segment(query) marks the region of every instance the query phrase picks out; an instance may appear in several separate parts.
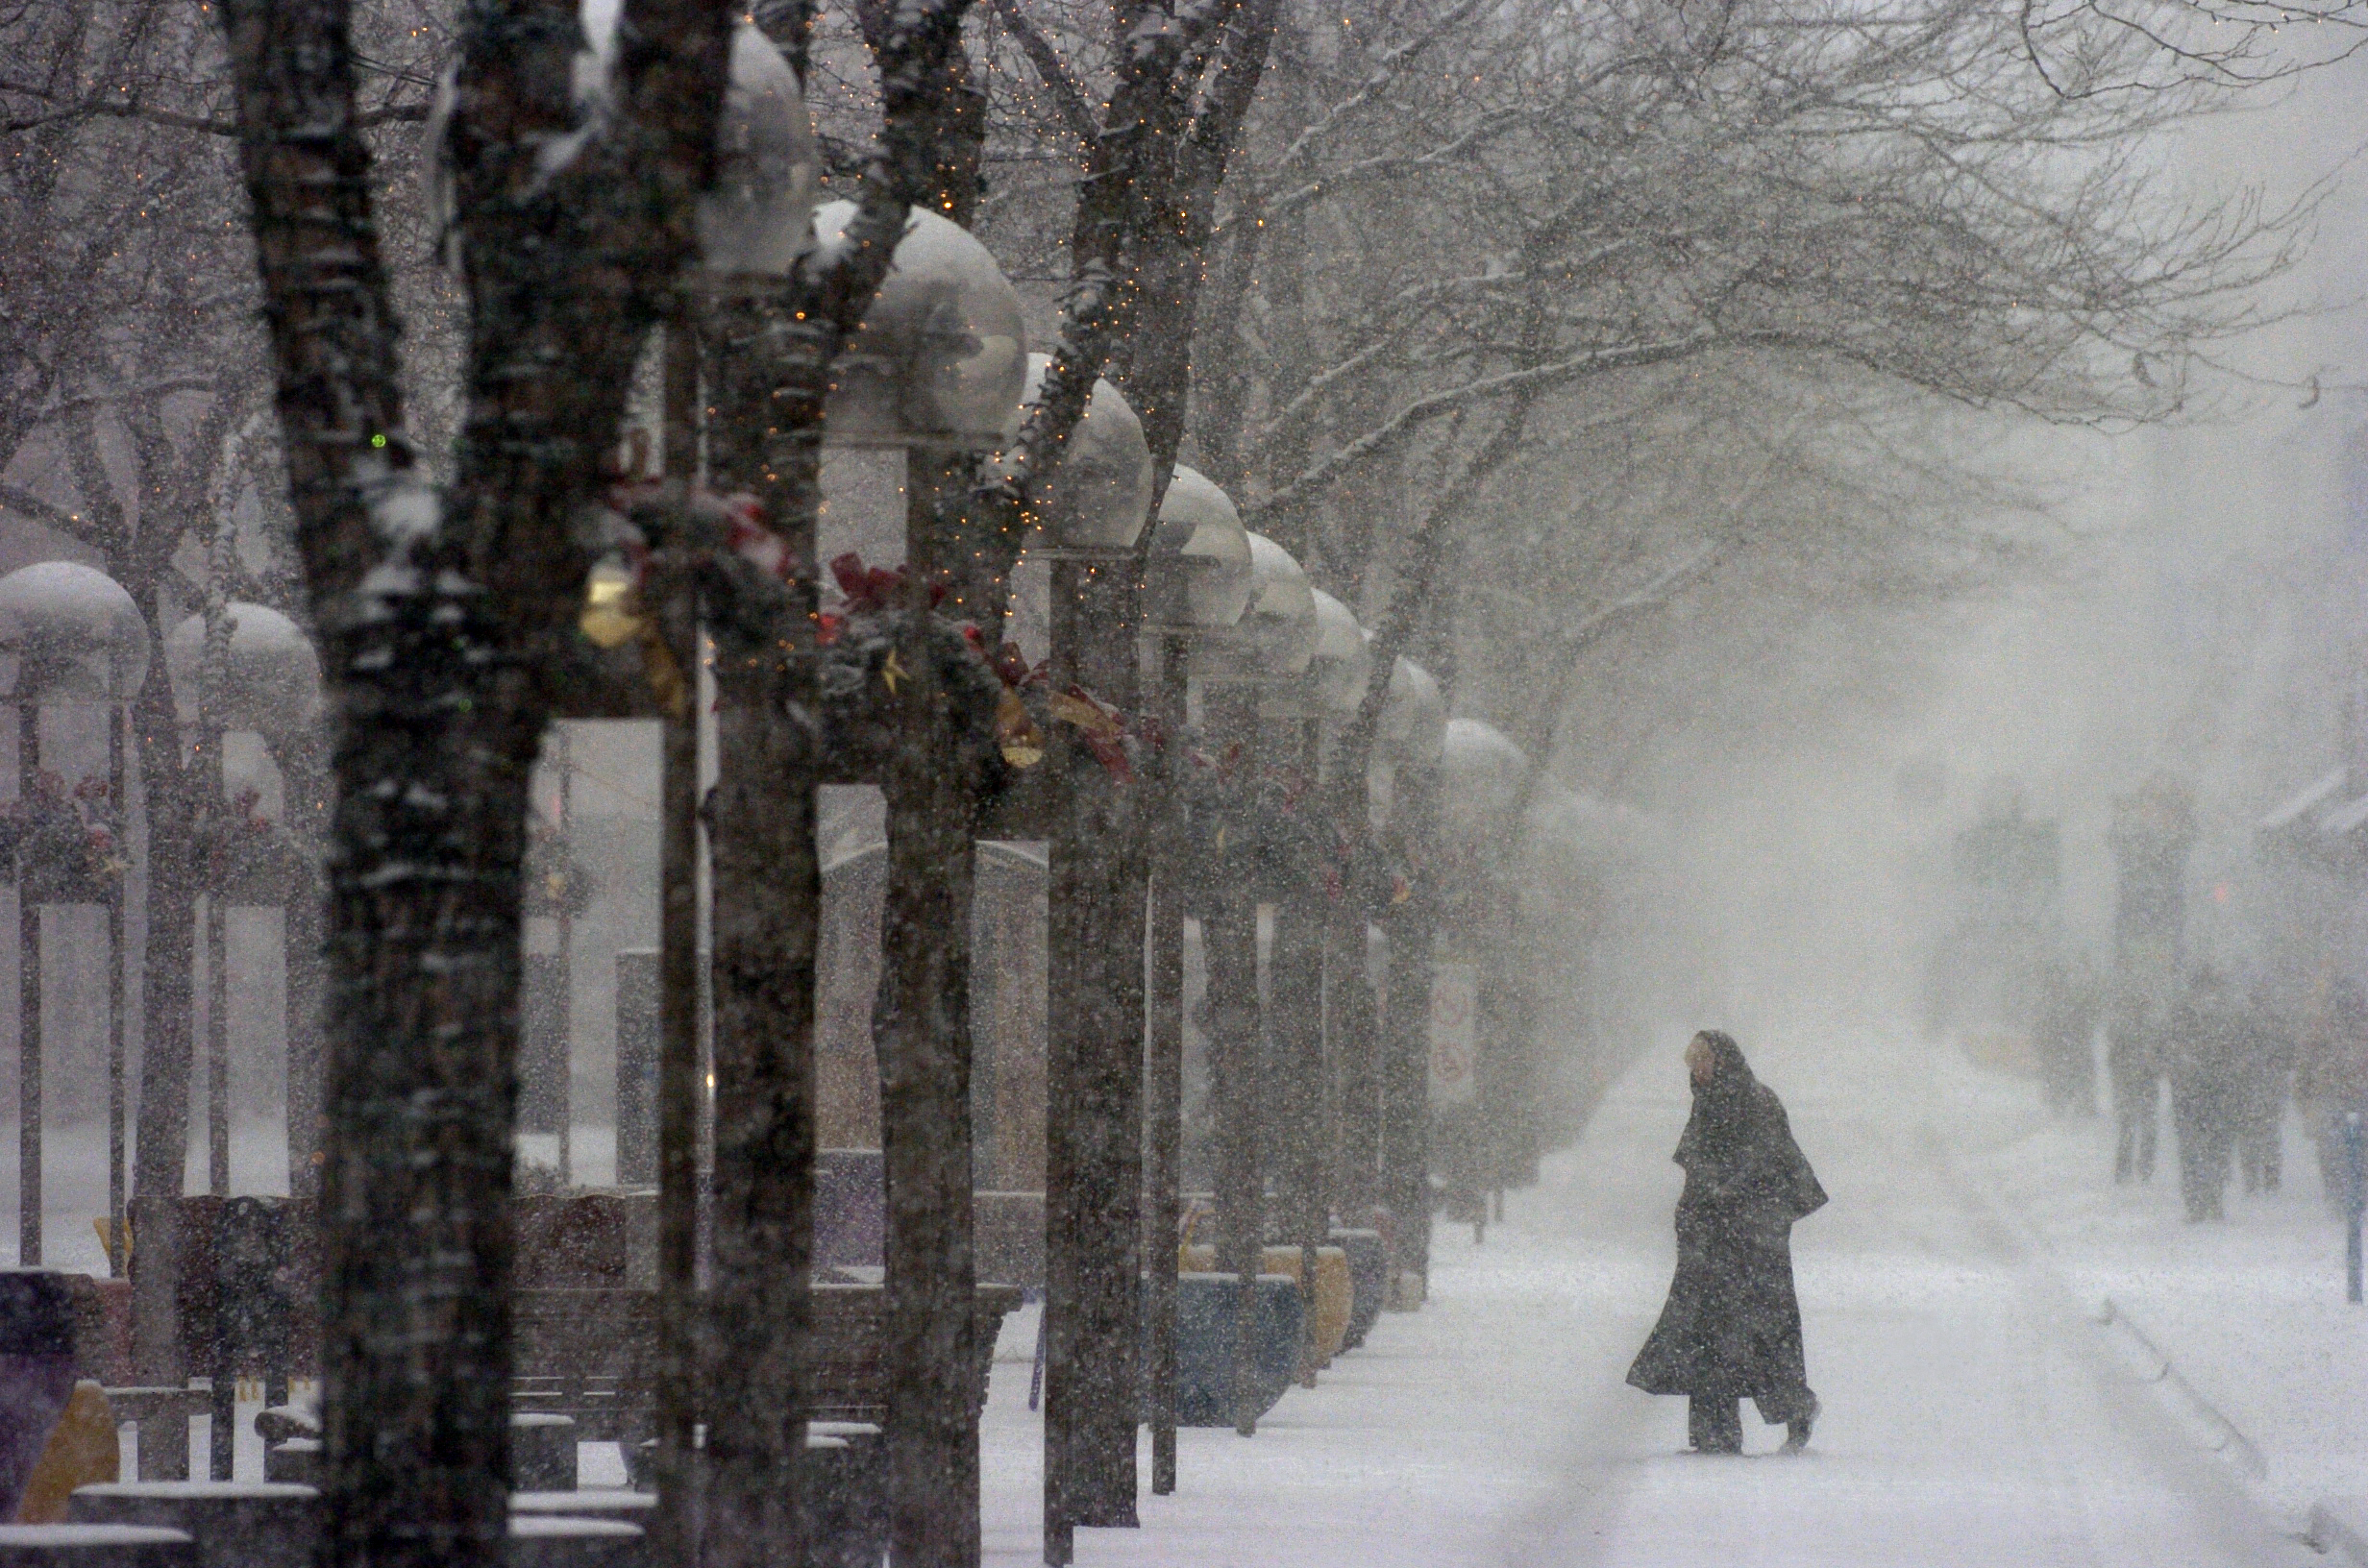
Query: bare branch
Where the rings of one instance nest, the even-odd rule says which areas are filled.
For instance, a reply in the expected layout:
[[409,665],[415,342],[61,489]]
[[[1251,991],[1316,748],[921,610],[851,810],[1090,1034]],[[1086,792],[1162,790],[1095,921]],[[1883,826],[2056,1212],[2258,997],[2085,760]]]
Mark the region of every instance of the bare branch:
[[1060,124],[1090,149],[1098,132],[1084,90],[1047,37],[1022,12],[1017,0],[992,0],[996,16],[1012,34],[1051,100]]
[[1287,504],[1305,502],[1319,497],[1351,470],[1394,448],[1432,420],[1480,403],[1510,396],[1531,397],[1587,377],[1615,370],[1665,363],[1703,352],[1721,340],[1715,329],[1705,328],[1667,340],[1590,351],[1542,365],[1483,377],[1415,401],[1380,426],[1333,452],[1269,495],[1241,508],[1248,519]]
[[95,522],[17,485],[0,482],[0,503],[48,526],[72,533],[78,538],[88,537]]

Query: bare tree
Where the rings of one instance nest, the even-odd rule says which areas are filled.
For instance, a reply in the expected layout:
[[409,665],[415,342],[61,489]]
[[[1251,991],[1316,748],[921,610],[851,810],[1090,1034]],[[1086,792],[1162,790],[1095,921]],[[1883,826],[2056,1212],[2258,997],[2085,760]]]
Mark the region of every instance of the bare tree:
[[[1257,130],[1236,201],[1258,223],[1236,228],[1205,330],[1229,344],[1236,374],[1214,390],[1196,433],[1214,463],[1242,481],[1250,513],[1340,591],[1380,601],[1377,673],[1406,642],[1496,475],[1623,414],[1584,391],[1668,368],[1751,359],[1807,378],[1867,374],[1954,402],[2103,424],[2164,417],[2183,406],[2189,350],[2254,322],[2245,291],[2287,263],[2303,211],[2265,212],[2250,198],[2182,207],[2160,198],[2137,152],[2144,136],[2208,106],[2203,88],[2070,97],[2032,67],[2015,19],[1993,9],[1936,4],[1869,26],[1862,16],[1783,0],[1696,13],[1620,5],[1581,14],[1445,6],[1391,10],[1345,31],[1331,62],[1307,50],[1311,109]],[[1350,781],[1382,693],[1378,678],[1336,776]],[[1374,265],[1345,265],[1349,246],[1379,233],[1400,237]],[[1375,479],[1420,504],[1373,504]]]

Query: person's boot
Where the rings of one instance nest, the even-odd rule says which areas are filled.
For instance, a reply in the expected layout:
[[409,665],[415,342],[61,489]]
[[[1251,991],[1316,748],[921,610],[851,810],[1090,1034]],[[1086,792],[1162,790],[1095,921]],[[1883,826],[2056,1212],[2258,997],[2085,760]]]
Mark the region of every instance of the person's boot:
[[1734,1399],[1722,1400],[1696,1396],[1690,1399],[1689,1425],[1690,1446],[1694,1453],[1705,1455],[1739,1455],[1742,1451],[1739,1402]]
[[1781,1451],[1788,1454],[1803,1453],[1810,1442],[1814,1422],[1821,1412],[1821,1406],[1813,1393],[1807,1411],[1788,1423],[1788,1434]]

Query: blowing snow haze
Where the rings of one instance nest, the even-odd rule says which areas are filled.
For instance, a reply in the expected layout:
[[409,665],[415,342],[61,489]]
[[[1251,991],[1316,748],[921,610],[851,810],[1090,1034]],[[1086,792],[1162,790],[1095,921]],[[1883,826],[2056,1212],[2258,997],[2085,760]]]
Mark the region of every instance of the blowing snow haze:
[[2368,1564],[2368,1349],[2359,1241],[2368,1197],[2368,211],[2356,155],[2367,14],[2352,4],[1498,0],[593,2],[51,0],[0,13],[0,847],[18,937],[0,971],[0,1556],[62,1568],[921,1568],[1002,1565]]

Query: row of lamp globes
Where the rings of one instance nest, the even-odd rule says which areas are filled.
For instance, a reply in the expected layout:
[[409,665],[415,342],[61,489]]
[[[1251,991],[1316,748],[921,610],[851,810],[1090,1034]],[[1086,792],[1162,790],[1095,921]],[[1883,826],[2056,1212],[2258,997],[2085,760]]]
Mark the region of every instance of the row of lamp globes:
[[[150,635],[132,595],[104,573],[74,561],[44,561],[0,576],[0,697],[20,704],[129,704],[143,691],[151,658]],[[299,736],[317,720],[321,695],[320,669],[311,642],[288,617],[264,605],[234,600],[225,608],[230,626],[220,689],[212,695],[212,718],[227,730],[256,732],[275,747]],[[189,723],[199,720],[199,684],[207,629],[203,612],[181,621],[165,639],[164,655],[179,716]]]
[[[1026,354],[1019,297],[983,244],[949,219],[914,208],[875,303],[838,362],[826,414],[826,439],[847,446],[930,446],[990,451],[1008,442],[1048,362]],[[1312,701],[1320,711],[1350,712],[1361,699],[1370,662],[1352,613],[1315,588],[1283,547],[1245,529],[1229,497],[1199,474],[1179,466],[1161,507],[1148,620],[1200,634],[1195,672],[1218,678],[1257,679],[1274,706]],[[758,28],[745,21],[735,29],[718,179],[697,212],[703,264],[714,276],[783,276],[809,243],[841,245],[857,209],[850,201],[813,206],[819,168],[815,140],[793,71]],[[44,562],[0,578],[0,653],[14,654],[17,699],[128,701],[137,695],[149,662],[145,625],[130,596],[104,575],[72,562]],[[1042,509],[1058,525],[1057,547],[1121,551],[1136,544],[1148,513],[1153,469],[1139,419],[1109,381],[1098,380]],[[258,604],[232,605],[234,626],[217,715],[225,726],[279,738],[312,721],[319,702],[319,666],[308,642],[287,618]],[[1402,658],[1393,673],[1381,737],[1392,757],[1428,767],[1437,761],[1436,684]],[[193,720],[204,617],[190,616],[167,637],[166,657],[179,706]],[[614,6],[592,0],[584,16],[596,57],[613,52]]]
[[[835,444],[994,450],[1008,442],[1048,361],[1025,353],[1020,298],[986,248],[955,223],[915,208],[876,298],[838,362],[826,412],[826,438]],[[1196,670],[1221,678],[1258,678],[1281,703],[1302,698],[1338,713],[1360,702],[1369,666],[1353,614],[1313,587],[1287,550],[1244,528],[1229,497],[1191,468],[1177,468],[1164,501],[1152,548],[1154,600],[1146,619],[1201,634]],[[716,278],[783,276],[809,244],[842,244],[857,208],[843,200],[813,207],[820,169],[815,138],[794,72],[759,29],[745,20],[735,28],[717,182],[697,211],[703,265]],[[102,574],[73,562],[43,562],[0,578],[0,650],[18,666],[9,691],[19,700],[131,701],[149,663],[146,626],[129,594]],[[1147,520],[1153,469],[1139,419],[1111,383],[1098,380],[1044,505],[1059,531],[1048,543],[1067,549],[1122,550],[1134,546]],[[229,727],[278,737],[312,721],[319,700],[319,671],[311,647],[291,622],[265,607],[236,603],[218,717]],[[1402,658],[1393,672],[1381,730],[1385,751],[1422,767],[1437,764],[1438,689],[1420,670]],[[192,719],[205,622],[189,617],[166,640],[178,705]],[[594,55],[604,63],[613,55],[614,0],[587,0],[583,17]]]
[[[949,218],[913,208],[877,294],[835,365],[824,420],[828,445],[994,451],[1009,444],[1049,361],[1027,354],[1020,297],[984,245]],[[1259,681],[1271,708],[1352,712],[1361,700],[1369,668],[1366,634],[1346,607],[1314,590],[1287,550],[1244,528],[1230,498],[1200,475],[1180,466],[1173,473],[1152,539],[1149,623],[1194,635],[1196,675]],[[858,207],[845,200],[814,205],[820,167],[816,138],[793,70],[757,27],[744,20],[734,31],[716,184],[698,208],[703,267],[712,282],[784,277],[809,246],[843,246]],[[1073,551],[1118,551],[1135,547],[1147,521],[1154,470],[1139,419],[1113,385],[1098,379],[1040,509],[1055,531],[1037,543]],[[1443,714],[1435,682],[1403,658],[1394,670],[1382,723],[1382,750],[1394,762],[1436,767]],[[602,61],[611,57],[616,0],[585,0],[584,25]]]
[[[104,573],[72,561],[44,561],[0,576],[0,696],[20,703],[129,704],[143,691],[152,653],[146,624],[130,593]],[[276,743],[297,734],[315,720],[320,697],[319,668],[311,644],[288,617],[262,605],[235,601],[227,607],[232,625],[221,691],[215,694],[216,716],[227,729],[255,731]],[[164,640],[167,671],[183,719],[197,720],[197,680],[206,629],[203,613],[182,621]]]

